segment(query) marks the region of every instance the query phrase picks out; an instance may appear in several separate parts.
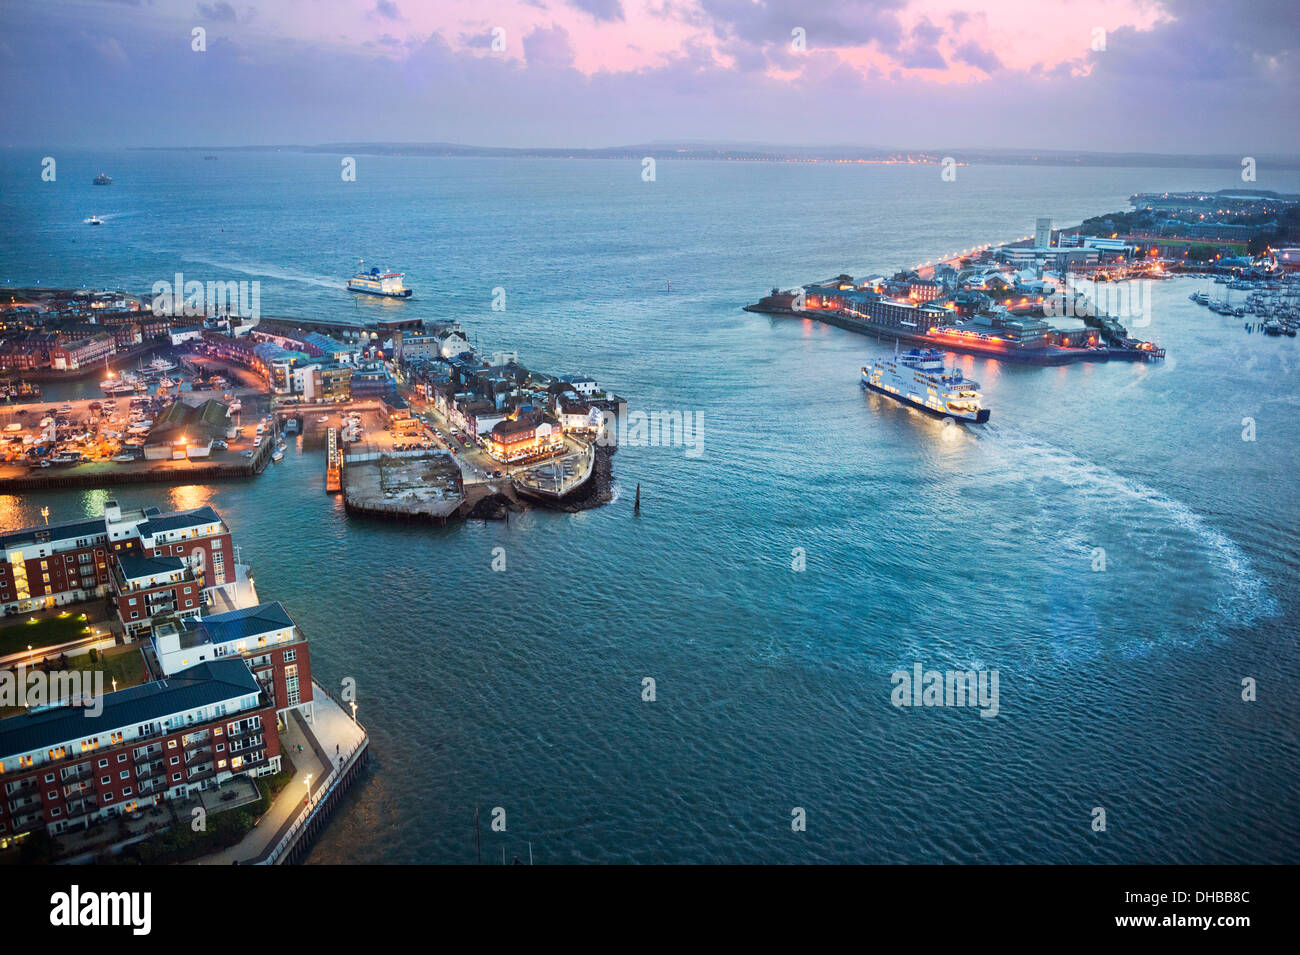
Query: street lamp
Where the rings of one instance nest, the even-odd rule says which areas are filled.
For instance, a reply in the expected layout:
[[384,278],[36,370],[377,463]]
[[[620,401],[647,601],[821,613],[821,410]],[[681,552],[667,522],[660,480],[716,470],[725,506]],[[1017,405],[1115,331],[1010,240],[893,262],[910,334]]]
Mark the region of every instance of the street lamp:
[[351,701],[352,716],[355,724],[357,720],[356,714],[357,708],[357,704],[355,701]]
[[304,780],[304,784],[306,789],[306,803],[308,807],[310,807],[311,801],[311,797],[310,782],[312,777],[309,773]]
[[41,509],[41,513],[44,520],[46,526],[48,526],[49,509],[48,506],[43,506]]

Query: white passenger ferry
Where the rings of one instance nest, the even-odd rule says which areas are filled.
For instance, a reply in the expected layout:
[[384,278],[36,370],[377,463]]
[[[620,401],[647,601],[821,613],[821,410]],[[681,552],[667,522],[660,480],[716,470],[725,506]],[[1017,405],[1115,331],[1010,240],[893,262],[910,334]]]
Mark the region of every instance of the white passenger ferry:
[[404,273],[392,271],[382,271],[376,267],[367,272],[359,271],[347,283],[348,290],[385,297],[406,298],[411,296],[413,291],[403,285]]
[[978,383],[964,377],[960,371],[945,369],[939,349],[915,349],[880,360],[861,370],[861,386],[941,417],[951,417],[959,421],[984,422],[989,419],[990,411],[982,406]]

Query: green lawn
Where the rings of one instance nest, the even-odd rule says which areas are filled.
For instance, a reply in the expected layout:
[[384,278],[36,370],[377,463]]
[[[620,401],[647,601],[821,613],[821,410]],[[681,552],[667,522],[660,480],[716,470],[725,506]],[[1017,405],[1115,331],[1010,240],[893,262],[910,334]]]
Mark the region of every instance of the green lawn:
[[100,651],[97,662],[91,662],[89,654],[69,658],[68,669],[75,670],[101,671],[105,674],[104,692],[113,692],[113,680],[115,680],[118,691],[145,682],[145,673],[140,649],[137,645],[105,651]]
[[66,617],[54,617],[46,619],[38,619],[36,623],[20,622],[6,625],[0,628],[0,656],[23,651],[30,645],[35,649],[62,643],[88,635],[85,614],[71,613]]

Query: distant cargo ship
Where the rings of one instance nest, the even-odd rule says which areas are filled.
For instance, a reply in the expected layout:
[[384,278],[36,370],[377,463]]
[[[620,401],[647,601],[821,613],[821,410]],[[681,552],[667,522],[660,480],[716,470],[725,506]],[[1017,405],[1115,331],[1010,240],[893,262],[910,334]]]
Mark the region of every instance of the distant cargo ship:
[[406,298],[411,296],[412,291],[403,285],[404,273],[391,271],[385,272],[376,267],[367,272],[359,271],[348,281],[347,286],[350,291],[386,297]]
[[101,172],[93,179],[93,184],[98,185],[109,185],[113,184],[112,178]]
[[937,416],[978,423],[989,421],[990,410],[982,407],[979,383],[964,377],[960,371],[944,368],[942,351],[932,348],[911,350],[876,362],[861,370],[861,386]]

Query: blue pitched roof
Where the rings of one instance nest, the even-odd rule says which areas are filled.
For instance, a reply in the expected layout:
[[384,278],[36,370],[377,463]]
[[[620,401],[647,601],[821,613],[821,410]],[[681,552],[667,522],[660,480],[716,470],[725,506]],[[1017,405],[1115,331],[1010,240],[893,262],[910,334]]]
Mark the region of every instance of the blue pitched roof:
[[166,573],[174,573],[184,570],[186,565],[178,558],[173,556],[157,557],[157,558],[132,554],[122,554],[117,557],[123,574],[128,579]]
[[203,663],[183,670],[166,679],[105,694],[102,698],[103,708],[98,716],[90,716],[83,707],[59,706],[0,720],[0,759],[96,735],[103,735],[125,727],[134,727],[182,711],[189,710],[260,692],[259,685],[243,658],[231,658]]
[[219,514],[210,506],[205,506],[195,509],[151,518],[139,526],[141,536],[148,537],[166,531],[188,527],[201,524],[220,523],[221,519]]
[[11,532],[0,537],[0,547],[22,546],[37,543],[37,537],[48,532],[48,541],[54,541],[106,535],[105,524],[102,517],[91,520],[80,520],[53,524],[48,526],[35,526]]
[[295,625],[281,602],[275,601],[245,608],[186,621],[186,632],[194,631],[196,636],[205,636],[211,643],[223,643],[256,636]]

